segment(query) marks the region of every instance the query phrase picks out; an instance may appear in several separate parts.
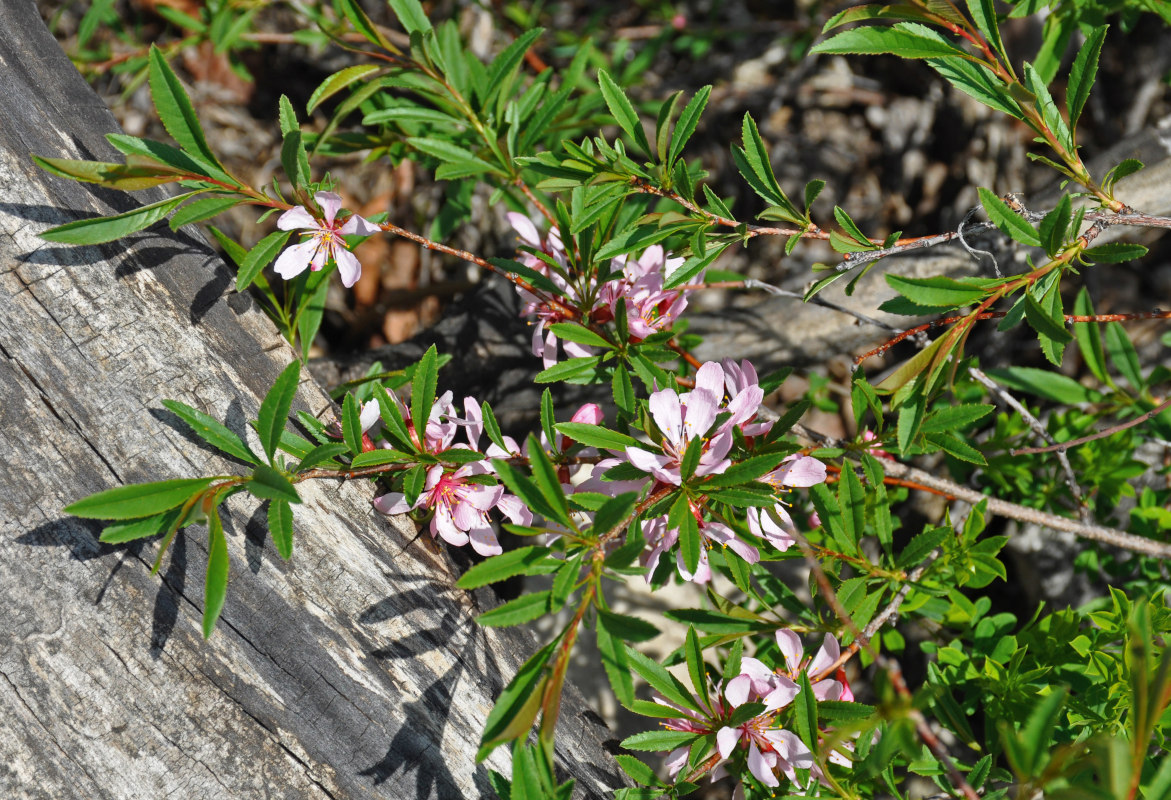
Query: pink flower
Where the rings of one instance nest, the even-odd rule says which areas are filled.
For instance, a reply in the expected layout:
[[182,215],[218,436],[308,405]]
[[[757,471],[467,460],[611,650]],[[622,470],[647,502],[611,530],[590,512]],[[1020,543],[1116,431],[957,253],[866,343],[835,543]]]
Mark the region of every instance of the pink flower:
[[822,645],[814,657],[808,663],[804,663],[804,647],[798,635],[790,630],[785,629],[776,631],[776,639],[786,662],[786,673],[795,680],[802,672],[809,673],[814,694],[818,700],[838,700],[850,702],[855,699],[847,681],[843,670],[838,668],[834,678],[829,678],[827,674],[840,658],[840,646],[836,638],[829,634],[825,634]]
[[[793,488],[806,488],[815,484],[824,482],[826,475],[825,465],[810,456],[799,456],[795,454],[785,459],[779,467],[760,479],[771,485],[778,494],[785,494]],[[781,499],[770,509],[751,507],[746,511],[750,532],[767,541],[783,553],[796,541],[790,531],[795,527],[787,511],[785,502]]]
[[342,236],[351,234],[370,235],[381,230],[356,214],[351,214],[343,225],[337,223],[336,216],[341,206],[341,197],[334,193],[321,191],[315,194],[314,199],[321,209],[323,217],[320,221],[303,206],[297,206],[283,213],[276,223],[281,230],[307,230],[305,241],[287,248],[277,259],[273,270],[288,281],[308,268],[315,272],[323,269],[331,259],[336,262],[343,284],[347,287],[353,286],[361,274],[361,264],[349,250]]
[[[752,546],[740,540],[728,526],[720,522],[704,520],[702,510],[692,505],[691,510],[697,521],[701,542],[698,564],[694,575],[687,568],[681,551],[676,553],[676,562],[679,573],[686,580],[702,584],[709,583],[712,577],[707,551],[715,543],[732,550],[748,564],[755,564],[759,559],[759,552]],[[679,530],[667,528],[667,517],[658,517],[642,522],[644,538],[651,547],[649,553],[644,554],[643,563],[647,568],[646,580],[649,584],[662,554],[678,542]]]
[[731,707],[737,708],[747,702],[763,702],[765,711],[736,727],[722,727],[717,734],[717,747],[722,758],[729,758],[738,745],[747,748],[747,768],[760,782],[769,787],[780,786],[775,773],[778,769],[795,784],[797,778],[796,769],[809,769],[813,764],[812,755],[798,737],[788,731],[774,727],[776,712],[791,703],[801,689],[789,678],[778,675],[757,659],[746,657],[741,660],[741,674],[729,681],[724,693]]
[[708,434],[719,412],[723,395],[723,373],[718,363],[708,361],[697,371],[694,390],[681,395],[668,388],[651,394],[648,404],[651,414],[662,435],[662,455],[632,446],[626,448],[627,457],[635,467],[651,474],[661,482],[678,486],[682,483],[681,462],[690,442],[697,437],[704,437],[705,443],[694,475],[702,476],[724,472],[731,462],[725,458],[732,445],[732,435],[726,423],[709,438]]
[[734,414],[732,424],[739,426],[746,437],[762,435],[768,432],[772,427],[772,421],[753,422],[765,396],[760,386],[755,369],[749,361],[744,360],[737,366],[730,358],[721,362],[725,375],[725,386],[729,399],[728,410]]

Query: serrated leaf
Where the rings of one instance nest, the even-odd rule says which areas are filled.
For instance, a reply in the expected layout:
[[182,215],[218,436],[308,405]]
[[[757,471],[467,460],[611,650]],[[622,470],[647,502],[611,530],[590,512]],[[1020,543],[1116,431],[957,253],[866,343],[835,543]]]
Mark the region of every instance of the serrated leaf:
[[[1025,316],[1030,325],[1042,336],[1052,339],[1062,344],[1072,341],[1073,337],[1064,326],[1064,318],[1062,314],[1055,318],[1034,299],[1031,294],[1026,294]],[[1059,360],[1054,366],[1060,366]]]
[[808,673],[802,670],[798,678],[798,683],[800,690],[793,701],[794,711],[794,728],[797,735],[813,753],[817,753],[819,744],[817,699],[813,691]]
[[598,69],[598,75],[599,87],[606,105],[622,130],[648,155],[653,152],[647,139],[637,112],[625,93],[604,69]]
[[134,191],[184,180],[187,176],[180,171],[160,164],[143,163],[127,164],[41,157],[34,155],[33,160],[42,169],[54,175],[84,182],[94,183],[125,191]]
[[222,170],[222,166],[206,142],[197,114],[181,84],[158,47],[152,44],[149,56],[149,82],[153,101],[160,120],[173,139],[183,148],[197,155]]
[[209,515],[209,558],[205,578],[204,609],[202,623],[202,632],[205,639],[209,638],[221,614],[226,598],[229,570],[229,558],[227,544],[218,509],[213,507]]
[[1063,247],[1072,217],[1072,209],[1071,200],[1069,194],[1063,194],[1057,205],[1042,219],[1038,226],[1040,241],[1046,252],[1051,258],[1057,255]]
[[282,500],[292,503],[301,503],[300,498],[294,486],[281,472],[267,465],[261,464],[255,467],[252,476],[252,480],[244,485],[248,492],[261,499]]
[[954,87],[987,106],[1022,121],[1024,116],[1019,104],[1012,96],[1005,85],[983,64],[956,57],[927,59],[927,63]]
[[1105,340],[1106,350],[1112,363],[1115,367],[1135,390],[1142,391],[1146,385],[1142,375],[1141,365],[1137,353],[1124,328],[1119,322],[1108,322],[1105,329]]
[[200,191],[193,191],[171,198],[140,207],[131,211],[112,216],[78,220],[54,227],[41,233],[40,238],[52,242],[68,244],[100,244],[119,239],[144,229],[164,219],[166,215]]
[[1038,234],[1031,224],[1015,213],[999,198],[989,190],[979,186],[978,193],[982,204],[991,221],[1004,233],[1014,240],[1028,246],[1040,246],[1041,242]]
[[1087,249],[1082,252],[1082,257],[1089,261],[1109,263],[1123,263],[1141,258],[1147,255],[1149,249],[1143,245],[1135,243],[1112,242]]
[[292,557],[293,549],[293,514],[289,502],[282,500],[273,500],[270,504],[268,510],[268,522],[273,542],[279,554],[284,560],[288,560]]
[[438,367],[438,357],[436,347],[431,345],[420,360],[416,367],[412,382],[411,401],[411,420],[418,442],[426,442],[426,425],[436,398]]
[[203,221],[216,216],[240,204],[244,200],[238,196],[215,196],[195,200],[178,209],[170,219],[169,224],[172,230],[177,230],[185,225]]
[[538,373],[533,380],[537,383],[573,382],[597,375],[603,356],[588,356],[571,358],[556,364]]
[[960,460],[979,465],[986,465],[986,460],[980,452],[962,440],[953,435],[944,433],[945,434],[930,434],[925,436],[926,441],[930,444],[936,445],[950,455]]
[[155,515],[181,505],[190,497],[201,494],[216,478],[204,478],[171,480],[117,487],[94,494],[73,503],[63,509],[67,513],[78,517],[92,519],[127,520]]
[[287,242],[291,235],[292,231],[276,231],[269,234],[248,251],[238,272],[236,286],[237,292],[242,292],[250,286],[260,272],[272,262]]
[[[351,461],[350,467],[354,469],[391,464],[402,464],[411,463],[416,460],[415,455],[396,450],[379,448],[371,451],[363,452],[356,454]],[[481,460],[483,455],[472,451],[460,451],[473,454],[471,460]],[[345,450],[349,450],[348,444]]]
[[901,568],[913,567],[919,565],[936,547],[940,546],[951,532],[945,527],[932,527],[917,535],[900,552],[897,564]]
[[431,24],[418,0],[387,0],[393,12],[408,34],[426,34],[432,30]]
[[1066,104],[1070,119],[1069,125],[1074,129],[1087,101],[1096,77],[1101,50],[1109,26],[1102,25],[1093,29],[1080,49],[1071,68],[1066,91]]
[[839,33],[815,46],[810,50],[810,54],[889,54],[912,59],[951,57],[972,58],[961,50],[945,42],[922,35],[907,27],[905,22],[891,27],[859,27]]
[[888,273],[884,276],[888,284],[900,294],[920,306],[928,308],[947,309],[979,303],[987,296],[987,290],[944,276],[924,278],[911,278]]
[[394,47],[374,23],[370,19],[360,5],[357,0],[334,0],[335,7],[347,18],[357,31],[371,43],[379,46],[393,54],[399,54],[398,48]]
[[627,653],[631,666],[652,688],[669,701],[680,707],[698,712],[702,711],[691,694],[684,685],[661,664],[652,660],[636,650],[627,648]]
[[671,135],[671,139],[667,161],[668,165],[673,164],[681,155],[686,144],[693,134],[709,100],[712,89],[712,85],[706,85],[696,92],[684,109]]
[[360,411],[357,400],[352,393],[347,393],[343,399],[342,420],[343,439],[352,453],[359,454],[363,452],[363,433],[360,420]]
[[[349,446],[343,442],[332,442],[332,443],[320,445],[314,448],[306,454],[296,468],[297,472],[305,471],[324,463],[332,461],[335,457],[349,452]],[[330,467],[341,467],[336,462]]]
[[633,417],[636,411],[636,404],[637,400],[629,373],[624,364],[620,363],[615,368],[612,380],[612,391],[616,407],[628,417]]
[[1036,97],[1035,106],[1042,118],[1047,128],[1053,133],[1059,144],[1069,152],[1073,152],[1075,148],[1071,131],[1048,90],[1046,83],[1032,66],[1027,61],[1024,65],[1025,85]]
[[1010,388],[1031,393],[1057,402],[1071,405],[1093,402],[1101,398],[1099,394],[1084,387],[1073,379],[1058,373],[1031,367],[1012,367],[1003,369],[985,369],[987,374]]
[[504,580],[517,575],[533,574],[533,568],[550,560],[548,547],[525,546],[491,557],[467,570],[456,583],[458,588],[469,590]]
[[284,430],[299,383],[300,375],[300,362],[294,361],[285,368],[278,377],[264,399],[258,412],[257,430],[266,456],[271,464],[280,438],[280,434]]
[[345,68],[327,77],[312,93],[307,104],[307,112],[311,113],[320,103],[356,82],[382,70],[382,66],[371,64],[360,64]]
[[[1087,367],[1096,378],[1103,383],[1110,385],[1113,381],[1109,377],[1098,324],[1080,322],[1073,324],[1073,332],[1083,359]],[[1078,316],[1094,316],[1094,309],[1086,289],[1083,285],[1075,299],[1074,314]]]
[[561,339],[590,346],[612,349],[613,345],[605,340],[601,335],[578,323],[560,322],[551,324],[547,328]]
[[923,422],[920,429],[923,433],[931,433],[948,432],[962,429],[982,419],[995,410],[995,406],[987,404],[962,404],[964,405],[949,406],[933,412]]
[[920,425],[924,416],[925,399],[920,395],[900,407],[898,412],[897,431],[898,446],[901,453],[906,454],[910,451],[915,438],[920,432]]
[[594,536],[600,537],[610,533],[622,523],[630,519],[638,498],[638,494],[634,492],[628,492],[607,499],[595,513],[591,530]]
[[706,488],[718,488],[729,487],[753,481],[775,469],[782,457],[776,454],[766,454],[751,457],[730,466],[723,472],[709,477],[702,485]]
[[623,705],[628,707],[635,702],[632,675],[626,653],[626,648],[622,641],[609,632],[605,624],[600,621],[595,627],[597,647],[604,671],[618,701]]
[[970,14],[978,29],[988,42],[992,48],[1002,59],[1007,60],[999,29],[993,0],[967,0],[967,6]]
[[546,591],[526,593],[480,615],[476,620],[479,625],[487,627],[506,627],[525,623],[536,619],[545,614],[549,609],[550,592]]
[[128,522],[116,523],[105,527],[99,538],[101,542],[109,544],[119,544],[164,533],[177,526],[180,515],[184,512],[182,508],[177,507],[160,514]]
[[162,405],[184,421],[195,434],[214,447],[227,454],[251,464],[258,464],[260,460],[237,435],[213,418],[189,406],[175,400],[163,400]]
[[848,553],[857,552],[857,544],[865,529],[865,492],[854,470],[849,464],[844,463],[841,470],[838,489],[838,501],[842,514],[844,541]]
[[621,640],[631,642],[644,642],[654,638],[660,634],[659,629],[649,622],[639,618],[621,614],[598,608],[598,623],[606,628],[612,635]]
[[620,743],[623,748],[636,751],[664,751],[673,750],[686,745],[699,738],[699,734],[680,731],[663,730],[639,733],[626,738]]
[[501,693],[484,724],[480,748],[477,754],[477,760],[482,760],[496,745],[527,732],[532,725],[539,710],[546,679],[546,667],[557,643],[556,641],[541,648],[526,661]]

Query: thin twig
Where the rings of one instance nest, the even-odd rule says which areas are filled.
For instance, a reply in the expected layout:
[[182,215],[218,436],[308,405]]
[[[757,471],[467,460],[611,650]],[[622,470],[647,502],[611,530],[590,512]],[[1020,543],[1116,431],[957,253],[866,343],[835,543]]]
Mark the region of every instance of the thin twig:
[[[1017,399],[975,366],[969,366],[968,372],[975,379],[1017,412],[1035,434],[1045,441],[1050,443],[1054,441],[1040,421],[1021,403]],[[1065,475],[1066,483],[1076,503],[1080,519],[1086,523],[1092,522],[1090,511],[1081,488],[1078,483],[1067,454],[1062,450],[1058,452],[1059,462]]]
[[1170,396],[1153,409],[1136,418],[1100,431],[1074,440],[1052,444],[1047,447],[1012,449],[1008,453],[1012,456],[1053,452],[1064,454],[1067,449],[1095,440],[1107,437],[1144,422],[1171,406],[1171,396]]

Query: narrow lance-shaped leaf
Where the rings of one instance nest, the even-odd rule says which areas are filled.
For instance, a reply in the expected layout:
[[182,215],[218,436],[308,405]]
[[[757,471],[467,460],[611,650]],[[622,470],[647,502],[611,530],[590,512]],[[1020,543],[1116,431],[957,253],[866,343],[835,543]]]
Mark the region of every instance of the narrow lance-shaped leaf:
[[605,69],[599,69],[598,73],[599,87],[608,108],[623,131],[627,133],[642,150],[646,154],[651,154],[652,150],[647,139],[636,110],[621,88],[613,79]]
[[255,467],[250,481],[245,484],[246,491],[261,499],[282,500],[292,503],[300,503],[300,498],[294,486],[282,473],[270,466],[261,463]]
[[125,191],[134,191],[183,180],[185,176],[184,172],[159,163],[140,159],[137,163],[116,163],[42,157],[34,155],[33,160],[40,167],[51,174],[79,181],[93,183]]
[[273,542],[279,554],[284,560],[288,560],[292,557],[293,549],[293,515],[290,503],[284,500],[275,500],[270,503],[268,511],[268,522]]
[[221,614],[226,598],[229,569],[229,560],[227,544],[220,517],[218,507],[212,507],[209,516],[209,557],[205,579],[204,610],[202,624],[202,631],[205,639],[209,638]]
[[1035,228],[1020,216],[1015,213],[998,197],[986,188],[979,187],[978,192],[981,202],[991,221],[1003,232],[1018,242],[1030,246],[1041,246],[1040,238]]
[[77,517],[93,519],[126,520],[155,515],[181,505],[191,497],[199,494],[217,478],[181,479],[117,487],[88,496],[65,507],[64,511]]
[[238,272],[236,286],[237,292],[242,292],[250,286],[261,271],[274,260],[276,256],[283,248],[292,234],[292,231],[282,231],[278,230],[266,236],[248,251]]
[[299,382],[300,374],[300,362],[294,361],[283,370],[262,402],[258,416],[257,430],[267,458],[271,463],[280,440],[280,434],[284,430]]
[[946,42],[918,33],[905,22],[891,27],[880,27],[870,26],[856,28],[842,32],[818,44],[811,49],[811,54],[889,54],[911,59],[950,57],[973,58],[961,50]]
[[41,238],[47,241],[69,244],[101,244],[125,237],[144,229],[158,222],[186,200],[201,192],[193,191],[113,216],[79,220],[52,228],[40,234]]
[[352,453],[357,454],[363,451],[363,433],[360,420],[360,411],[357,400],[352,393],[347,393],[343,401],[343,410],[342,419],[344,440]]
[[163,400],[162,405],[182,419],[196,435],[223,452],[251,464],[259,463],[259,459],[237,435],[213,418],[183,403],[172,400]]
[[426,441],[426,426],[435,398],[438,369],[436,348],[432,344],[417,365],[412,383],[411,409],[412,423],[419,442]]
[[152,45],[150,52],[149,80],[152,98],[160,119],[167,131],[180,146],[198,155],[216,167],[222,168],[206,141],[196,113],[184,89],[157,46]]
[[338,92],[355,83],[381,71],[383,67],[373,64],[360,64],[345,68],[329,76],[313,91],[307,104],[307,112],[311,112],[321,103]]
[[1079,51],[1071,68],[1066,94],[1066,103],[1070,121],[1070,127],[1074,129],[1087,101],[1096,76],[1101,49],[1109,26],[1100,26],[1094,28]]
[[669,165],[674,163],[681,155],[687,142],[695,131],[708,102],[712,89],[712,85],[706,85],[696,92],[683,111],[672,133],[667,161]]

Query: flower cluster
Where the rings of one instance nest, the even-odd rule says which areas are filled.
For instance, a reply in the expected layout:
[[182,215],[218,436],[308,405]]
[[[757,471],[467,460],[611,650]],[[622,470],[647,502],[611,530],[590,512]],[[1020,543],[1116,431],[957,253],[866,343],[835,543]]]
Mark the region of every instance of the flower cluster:
[[[597,275],[573,275],[569,268],[564,245],[555,228],[542,238],[533,222],[522,214],[510,211],[508,218],[522,244],[545,255],[555,266],[530,252],[519,253],[519,262],[548,278],[557,289],[562,305],[556,305],[524,288],[517,287],[525,303],[521,313],[538,317],[532,343],[533,354],[542,358],[546,369],[557,362],[557,336],[547,327],[554,323],[569,320],[563,308],[571,307],[581,314],[580,321],[602,324],[614,320],[618,301],[625,300],[629,333],[633,342],[641,341],[656,332],[669,329],[687,306],[686,293],[679,290],[664,290],[664,277],[685,262],[682,258],[669,257],[660,245],[649,246],[638,259],[616,258],[610,264],[610,277],[600,281]],[[567,356],[576,357],[591,355],[590,347],[566,340],[562,345]]]
[[[821,674],[837,663],[840,653],[839,643],[831,634],[825,634],[821,648],[813,658],[806,661],[800,638],[791,630],[778,630],[776,638],[785,660],[785,668],[773,670],[757,658],[741,658],[739,673],[725,684],[714,687],[709,713],[683,707],[656,695],[655,702],[680,712],[682,716],[666,720],[663,726],[668,730],[705,735],[714,734],[718,758],[710,765],[713,782],[727,774],[726,764],[742,756],[749,773],[765,787],[774,788],[780,785],[779,776],[784,776],[801,791],[805,788],[798,770],[805,771],[816,781],[825,778],[807,744],[780,724],[784,711],[800,693],[799,676],[804,671],[815,681],[812,686],[816,700],[854,701],[843,671],[838,670],[835,678],[822,678]],[[672,780],[676,779],[689,760],[689,744],[672,751],[666,758],[665,765]],[[736,710],[747,703],[760,703],[764,708],[759,714],[737,724],[730,724]],[[834,749],[826,757],[831,762],[847,768],[852,765],[846,754]],[[696,708],[706,708],[697,699]],[[737,792],[743,797],[743,786]]]

